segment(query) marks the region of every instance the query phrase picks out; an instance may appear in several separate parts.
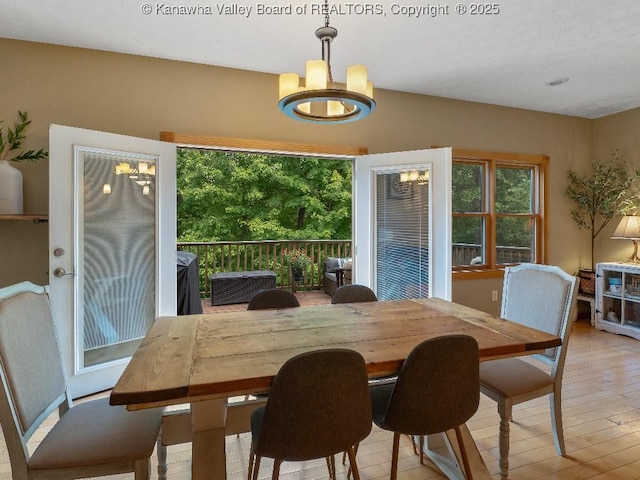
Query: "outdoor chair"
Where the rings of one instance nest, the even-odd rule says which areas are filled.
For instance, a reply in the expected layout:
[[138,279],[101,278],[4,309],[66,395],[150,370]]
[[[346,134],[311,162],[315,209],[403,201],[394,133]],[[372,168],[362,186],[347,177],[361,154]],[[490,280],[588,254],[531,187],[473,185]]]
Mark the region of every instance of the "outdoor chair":
[[479,361],[478,344],[474,338],[464,335],[447,335],[426,340],[419,344],[412,350],[403,364],[394,383],[371,387],[370,391],[373,408],[373,421],[380,428],[394,432],[390,480],[397,479],[397,472],[400,434],[420,437],[420,461],[423,462],[424,436],[454,430],[459,443],[464,473],[467,480],[473,477],[462,439],[460,427],[476,413],[479,403]]
[[274,458],[272,479],[277,480],[282,461],[302,461],[326,457],[331,478],[335,478],[335,464],[333,460],[335,454],[344,451],[348,453],[351,467],[355,480],[359,479],[355,456],[354,446],[369,435],[372,427],[372,417],[365,361],[359,353],[345,349],[327,349],[302,353],[286,361],[274,379],[267,403],[253,412],[251,419],[252,438],[249,465],[249,480],[257,480],[261,457]]
[[254,310],[267,309],[284,308],[299,307],[300,305],[298,300],[294,294],[287,290],[274,288],[261,291],[254,295],[248,303],[247,310]]
[[337,288],[331,300],[332,304],[364,302],[372,302],[378,300],[374,292],[370,288],[363,285],[355,284],[350,284],[346,285],[343,285]]
[[[107,398],[80,403],[74,407],[68,395],[51,308],[45,288],[27,282],[0,289],[0,374],[2,385],[0,393],[0,420],[8,450],[13,480],[73,479],[135,472],[135,480],[148,480],[150,476],[150,459],[157,441],[159,462],[158,473],[160,479],[166,478],[166,452],[159,439],[163,409],[153,409],[130,412],[123,406],[110,406]],[[57,408],[59,419],[30,455],[27,443],[42,424]]]
[[562,340],[562,345],[532,357],[552,366],[550,373],[518,358],[507,358],[483,362],[480,367],[481,392],[497,402],[500,419],[500,432],[499,443],[500,459],[499,463],[501,478],[506,479],[508,475],[509,461],[509,423],[512,419],[512,409],[514,405],[549,394],[553,434],[556,449],[559,455],[566,456],[562,423],[561,399],[562,376],[568,344],[571,320],[575,318],[578,283],[576,277],[569,275],[558,267],[533,264],[520,264],[522,265],[505,269],[501,315],[503,318],[559,336]]

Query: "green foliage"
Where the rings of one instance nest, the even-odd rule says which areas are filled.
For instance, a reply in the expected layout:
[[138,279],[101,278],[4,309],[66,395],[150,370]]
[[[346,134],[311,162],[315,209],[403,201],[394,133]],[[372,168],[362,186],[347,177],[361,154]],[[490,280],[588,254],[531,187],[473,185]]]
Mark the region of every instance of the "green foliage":
[[33,150],[23,151],[10,158],[10,154],[21,148],[23,142],[25,138],[25,131],[27,127],[31,122],[28,118],[28,113],[19,111],[20,122],[15,122],[13,130],[9,127],[2,127],[3,120],[0,120],[0,160],[23,161],[36,161],[47,157],[48,153],[43,148],[37,151]]
[[591,269],[595,269],[594,252],[596,238],[613,217],[628,214],[634,212],[640,204],[640,192],[637,187],[637,182],[640,177],[640,171],[629,171],[628,166],[616,149],[608,161],[600,161],[592,158],[590,175],[586,176],[580,175],[571,169],[567,173],[569,184],[566,190],[566,196],[575,203],[575,207],[570,210],[570,216],[580,229],[589,229],[591,234]]
[[[515,216],[509,217],[500,217],[496,230],[496,244],[500,246],[531,247],[531,240],[530,221],[516,217],[517,214],[530,213],[532,208],[532,172],[530,168],[497,167],[495,171],[495,212],[502,214]],[[452,169],[452,207],[454,212],[465,213],[480,213],[488,210],[483,201],[486,195],[484,185],[484,177],[483,166],[479,164],[469,164],[455,163]],[[453,243],[476,245],[484,243],[484,230],[481,217],[454,217],[453,226]]]
[[291,239],[349,239],[351,235],[351,161],[293,157],[187,149],[178,149],[178,241],[237,241]]
[[313,261],[313,259],[307,255],[303,249],[286,250],[286,248],[283,252],[283,258],[287,261],[292,272],[302,273],[306,271]]

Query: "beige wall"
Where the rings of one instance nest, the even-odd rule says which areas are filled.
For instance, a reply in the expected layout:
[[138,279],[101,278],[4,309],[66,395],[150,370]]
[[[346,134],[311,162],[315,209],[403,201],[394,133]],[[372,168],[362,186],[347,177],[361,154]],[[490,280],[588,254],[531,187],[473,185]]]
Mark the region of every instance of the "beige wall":
[[[371,153],[425,148],[434,145],[483,150],[550,155],[548,261],[572,272],[580,265],[588,264],[588,237],[568,220],[569,206],[564,196],[567,168],[579,169],[590,157],[593,146],[617,141],[611,131],[625,130],[626,120],[607,119],[597,122],[571,117],[376,89],[377,110],[369,119],[349,125],[309,125],[292,121],[279,112],[276,105],[277,76],[173,61],[0,39],[0,118],[12,122],[18,109],[28,111],[32,120],[27,147],[48,147],[48,124],[55,123],[155,139],[162,130],[188,133],[306,143],[367,146]],[[26,280],[47,283],[47,226],[13,221],[0,222],[0,285]],[[48,163],[20,165],[25,177],[25,212],[39,213],[48,211]],[[499,302],[491,302],[491,289],[501,289],[500,280],[454,282],[454,299],[490,311],[497,311]],[[629,113],[636,126],[640,121],[640,112]],[[623,136],[631,149],[631,133]]]
[[[600,159],[608,159],[617,148],[620,153],[632,166],[636,170],[640,170],[640,108],[595,120],[594,125],[594,141],[593,155]],[[616,261],[623,261],[631,254],[633,249],[631,241],[623,240],[614,240],[610,238],[619,222],[615,217],[596,239],[595,262]]]

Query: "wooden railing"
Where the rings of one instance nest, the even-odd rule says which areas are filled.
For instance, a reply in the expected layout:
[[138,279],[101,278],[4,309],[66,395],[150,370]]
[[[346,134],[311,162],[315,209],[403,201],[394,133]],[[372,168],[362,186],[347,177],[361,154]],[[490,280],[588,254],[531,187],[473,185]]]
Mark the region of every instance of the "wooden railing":
[[[515,264],[533,261],[531,257],[532,253],[530,248],[524,247],[505,247],[499,246],[497,249],[497,264]],[[477,244],[452,244],[452,264],[455,266],[470,265],[472,260],[477,257],[481,257],[482,253],[482,246]]]
[[[200,293],[204,297],[210,296],[210,278],[213,273],[264,270],[270,270],[276,272],[276,285],[285,288],[292,287],[292,277],[283,255],[283,251],[301,248],[314,260],[307,271],[303,281],[298,287],[317,289],[323,288],[324,264],[326,257],[352,257],[352,240],[274,240],[271,241],[221,242],[181,242],[177,244],[179,250],[191,252],[198,256]],[[509,247],[498,247],[498,263],[505,264],[531,262],[531,250],[527,248]],[[453,244],[453,265],[469,265],[472,259],[481,255],[481,245]]]
[[230,272],[264,270],[270,270],[276,272],[276,285],[280,287],[291,287],[293,279],[283,256],[284,250],[301,249],[314,260],[307,271],[303,281],[297,287],[319,289],[323,286],[324,264],[326,257],[351,257],[351,240],[274,240],[270,241],[221,242],[181,242],[177,244],[179,250],[188,251],[197,255],[199,264],[199,276],[200,292],[203,297],[210,296],[210,278],[212,274],[220,272]]

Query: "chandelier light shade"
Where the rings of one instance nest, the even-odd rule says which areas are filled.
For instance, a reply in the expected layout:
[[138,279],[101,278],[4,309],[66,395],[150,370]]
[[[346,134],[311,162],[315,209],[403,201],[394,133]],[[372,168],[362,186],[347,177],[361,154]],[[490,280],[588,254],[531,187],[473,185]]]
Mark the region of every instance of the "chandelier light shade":
[[640,216],[633,216],[629,215],[622,218],[611,238],[614,239],[623,239],[632,240],[634,249],[632,255],[625,261],[632,263],[640,263],[640,259],[638,256],[638,240],[640,240]]
[[347,73],[346,89],[339,88],[334,84],[330,61],[330,44],[337,35],[337,30],[329,25],[328,0],[325,0],[325,25],[315,31],[316,37],[321,41],[322,49],[322,59],[307,61],[304,85],[302,85],[299,76],[294,73],[280,74],[279,79],[279,108],[288,116],[295,119],[308,122],[343,123],[356,121],[366,117],[375,110],[376,104],[373,98],[373,83],[369,81],[366,67],[362,65],[355,65],[348,68]]

